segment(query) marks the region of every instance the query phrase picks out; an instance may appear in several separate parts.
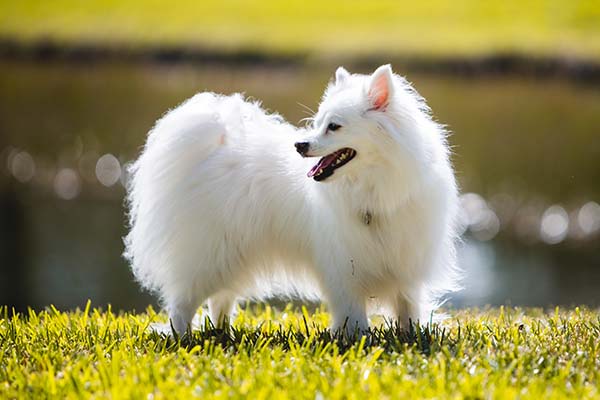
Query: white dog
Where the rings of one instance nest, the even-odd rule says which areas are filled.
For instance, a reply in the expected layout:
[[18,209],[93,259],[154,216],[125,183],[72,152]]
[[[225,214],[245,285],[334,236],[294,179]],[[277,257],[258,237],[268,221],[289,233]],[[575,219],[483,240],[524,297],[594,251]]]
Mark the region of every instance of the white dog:
[[376,306],[405,326],[409,320],[427,322],[440,295],[457,288],[455,261],[457,190],[443,128],[432,120],[425,102],[410,85],[386,64],[370,75],[351,74],[341,67],[326,91],[318,111],[308,128],[298,130],[276,115],[267,115],[258,104],[245,101],[241,95],[223,96],[210,93],[198,94],[161,118],[149,134],[143,153],[133,166],[129,194],[131,232],[126,238],[126,253],[136,277],[143,286],[158,293],[176,331],[184,333],[200,305],[207,300],[212,321],[222,321],[231,311],[238,297],[263,296],[279,291],[310,289],[326,301],[333,318],[332,328],[368,330],[368,313]]

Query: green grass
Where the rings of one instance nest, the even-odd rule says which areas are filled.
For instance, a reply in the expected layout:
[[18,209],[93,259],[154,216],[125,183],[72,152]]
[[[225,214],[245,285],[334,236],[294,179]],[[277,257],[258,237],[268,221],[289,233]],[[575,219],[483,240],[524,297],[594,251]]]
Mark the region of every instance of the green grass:
[[60,43],[89,42],[130,46],[159,45],[184,45],[229,51],[254,50],[275,53],[289,53],[306,52],[327,57],[340,55],[347,57],[374,54],[432,56],[469,56],[501,52],[512,52],[535,56],[574,56],[600,59],[600,1],[534,0],[526,1],[434,0],[424,1],[376,0],[372,1],[344,0],[293,0],[289,1],[267,0],[209,0],[200,2],[195,0],[164,1],[160,0],[88,0],[84,1],[64,0],[43,1],[35,0],[0,0],[0,35],[27,43],[38,39],[49,39]]
[[150,309],[142,314],[120,313],[90,309],[65,314],[51,307],[46,311],[13,316],[4,308],[0,325],[0,398],[178,398],[250,398],[255,399],[304,398],[309,399],[380,398],[592,398],[600,396],[600,319],[597,312],[585,309],[544,311],[539,309],[527,310],[508,308],[451,312],[452,316],[442,326],[418,327],[407,333],[385,325],[377,326],[370,336],[354,343],[333,336],[325,329],[329,316],[321,308],[312,314],[289,307],[282,311],[263,306],[240,312],[231,330],[198,330],[180,340],[169,339],[146,331],[149,323],[166,318]]

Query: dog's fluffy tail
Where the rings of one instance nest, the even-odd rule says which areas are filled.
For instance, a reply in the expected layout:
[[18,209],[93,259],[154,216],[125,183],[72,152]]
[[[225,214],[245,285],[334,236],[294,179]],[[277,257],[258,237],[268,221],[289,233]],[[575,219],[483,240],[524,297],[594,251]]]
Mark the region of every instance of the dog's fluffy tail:
[[240,95],[224,97],[209,93],[201,93],[190,99],[161,118],[149,133],[147,142],[140,157],[129,169],[128,198],[130,232],[125,239],[125,257],[129,260],[135,277],[146,288],[154,291],[160,289],[160,285],[166,282],[170,273],[168,263],[174,255],[169,253],[169,241],[173,240],[174,232],[165,231],[165,227],[173,227],[178,214],[178,199],[185,196],[180,192],[191,175],[191,171],[218,149],[226,144],[228,132],[236,131],[236,127],[228,126],[237,119],[230,117],[236,113],[236,105],[244,101]]

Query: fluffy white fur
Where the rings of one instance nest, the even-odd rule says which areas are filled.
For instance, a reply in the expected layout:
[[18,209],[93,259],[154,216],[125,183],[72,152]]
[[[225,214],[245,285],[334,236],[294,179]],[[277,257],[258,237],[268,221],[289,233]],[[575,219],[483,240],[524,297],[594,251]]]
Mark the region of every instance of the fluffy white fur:
[[[410,320],[427,322],[441,295],[457,288],[455,261],[457,190],[443,128],[433,122],[423,99],[386,64],[370,75],[351,74],[339,67],[334,81],[328,86],[318,111],[309,127],[298,130],[278,116],[266,114],[257,103],[248,102],[240,95],[225,96],[201,92],[164,116],[150,132],[144,150],[131,169],[132,177],[129,188],[130,232],[126,238],[126,255],[139,282],[146,288],[158,292],[175,330],[183,334],[199,306],[207,300],[212,321],[219,321],[230,313],[237,298],[252,296],[259,297],[292,290],[317,293],[327,303],[332,315],[332,328],[368,329],[368,314],[375,306],[404,325]],[[306,175],[319,158],[347,146],[357,151],[356,157],[320,183]],[[311,146],[304,159],[297,153],[293,143],[306,141]],[[331,122],[342,126],[334,132],[327,129]]]

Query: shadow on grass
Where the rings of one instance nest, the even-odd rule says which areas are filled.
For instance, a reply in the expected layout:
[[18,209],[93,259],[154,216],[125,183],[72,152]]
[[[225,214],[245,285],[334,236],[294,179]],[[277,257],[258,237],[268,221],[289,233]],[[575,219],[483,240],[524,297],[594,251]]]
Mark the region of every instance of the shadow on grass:
[[255,326],[225,324],[219,328],[207,318],[201,328],[189,330],[180,337],[172,330],[171,334],[148,329],[157,314],[149,307],[150,319],[141,321],[135,313],[113,313],[110,305],[106,311],[91,309],[89,301],[85,309],[66,314],[51,306],[40,313],[30,309],[26,313],[20,313],[13,309],[9,311],[8,307],[0,307],[0,350],[4,345],[26,354],[26,344],[39,340],[46,345],[68,350],[72,345],[81,349],[90,349],[98,346],[107,348],[109,353],[118,344],[140,349],[153,350],[160,354],[180,350],[210,352],[218,348],[228,352],[251,354],[267,348],[289,351],[299,350],[321,355],[327,354],[365,353],[375,348],[380,353],[402,353],[409,350],[416,351],[426,356],[434,354],[443,348],[453,348],[461,339],[460,326],[457,337],[450,337],[445,327],[430,323],[426,325],[411,323],[408,328],[389,322],[370,328],[364,333],[344,327],[338,331],[333,331],[320,325],[303,315],[298,324],[287,326],[271,321],[261,323]]
[[262,324],[255,328],[239,327],[227,325],[223,327],[217,327],[207,318],[204,326],[198,329],[188,330],[183,336],[179,336],[174,332],[170,335],[151,331],[148,336],[168,351],[173,351],[182,348],[190,350],[197,347],[215,346],[234,351],[245,351],[249,353],[268,346],[281,348],[285,351],[300,347],[319,352],[335,348],[339,353],[344,353],[352,349],[359,350],[367,350],[373,347],[381,348],[386,352],[402,352],[409,348],[415,348],[424,355],[432,354],[444,345],[451,344],[445,329],[436,324],[429,324],[422,326],[417,323],[411,323],[408,329],[402,327],[397,323],[387,323],[379,327],[371,327],[364,335],[357,331],[348,334],[346,328],[336,331],[320,327],[315,324],[311,326],[304,317],[304,328],[285,327],[280,325],[275,327],[270,326],[266,330]]

